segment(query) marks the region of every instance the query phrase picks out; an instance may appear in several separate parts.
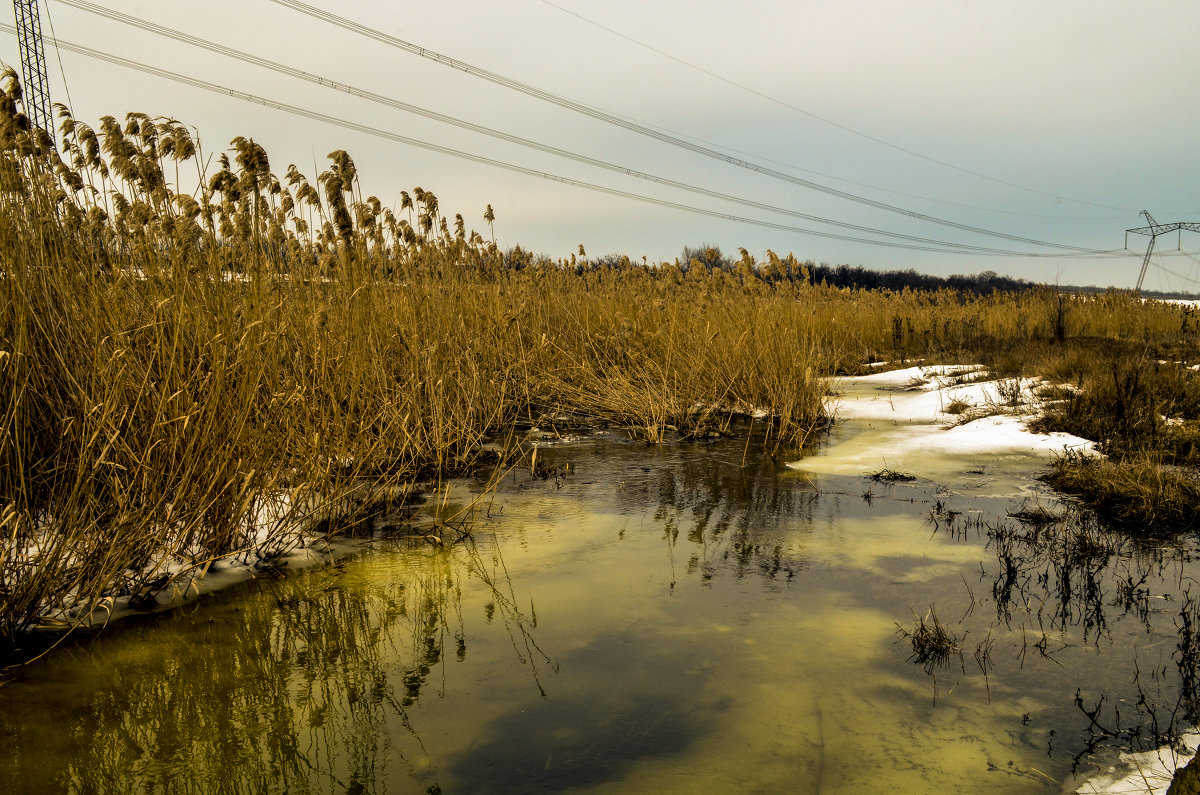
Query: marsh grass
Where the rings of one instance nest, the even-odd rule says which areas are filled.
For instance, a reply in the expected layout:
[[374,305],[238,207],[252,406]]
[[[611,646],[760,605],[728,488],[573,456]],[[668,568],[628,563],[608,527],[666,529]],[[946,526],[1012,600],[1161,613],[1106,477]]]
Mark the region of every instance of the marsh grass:
[[884,483],[889,484],[901,482],[910,482],[916,480],[914,475],[901,471],[889,468],[885,468],[869,476],[871,480],[877,483]]
[[[523,429],[571,418],[619,427],[647,443],[746,432],[747,455],[797,449],[826,422],[827,376],[883,359],[983,360],[1007,378],[1029,369],[1058,370],[1095,399],[1092,385],[1109,353],[1139,346],[1174,362],[1194,355],[1199,325],[1191,311],[1118,293],[1050,302],[1042,292],[971,297],[954,291],[896,292],[833,288],[810,282],[805,263],[768,252],[768,261],[635,265],[626,258],[593,262],[582,253],[557,260],[495,245],[491,206],[479,216],[489,227],[488,241],[458,214],[448,223],[433,192],[417,187],[394,209],[363,193],[351,155],[337,149],[315,177],[289,166],[279,178],[263,148],[242,136],[211,158],[188,126],[137,112],[90,127],[60,108],[57,149],[21,113],[19,85],[10,70],[0,85],[0,635],[9,639],[39,623],[72,622],[123,599],[169,588],[180,574],[233,555],[270,561],[314,529],[324,534],[371,528],[368,518],[410,502],[448,477],[499,463],[488,443],[510,449]],[[1155,437],[1173,440],[1174,462],[1194,461],[1199,418],[1181,402],[1166,409],[1152,400],[1129,413],[1128,429],[1138,432],[1151,407],[1184,420]],[[1062,308],[1070,321],[1060,335],[1047,314]],[[1118,379],[1114,389],[1140,389],[1149,382]],[[1180,374],[1177,389],[1194,394]]]
[[1163,536],[1180,532],[1194,532],[1200,525],[1200,479],[1194,469],[1166,465],[1155,454],[1147,453],[1140,457],[1127,456],[1117,461],[1073,454],[1068,454],[1056,460],[1051,470],[1045,477],[1050,484],[1066,492],[1077,495],[1109,522],[1140,535]]
[[106,116],[98,132],[60,110],[61,140],[53,150],[19,111],[19,88],[9,72],[0,99],[0,381],[3,403],[0,450],[0,637],[12,638],[34,625],[68,625],[124,599],[146,603],[184,574],[233,555],[268,562],[303,540],[303,531],[348,532],[422,493],[413,483],[440,480],[498,462],[484,443],[512,439],[511,429],[568,414],[623,427],[646,441],[730,431],[739,418],[754,415],[763,445],[798,445],[824,420],[823,377],[832,358],[805,303],[727,278],[682,281],[680,272],[584,267],[504,254],[457,218],[452,233],[432,193],[417,187],[408,199],[416,226],[360,192],[354,161],[343,151],[330,153],[328,169],[311,180],[290,166],[283,180],[272,174],[267,154],[251,140],[237,137],[208,174],[197,164],[194,191],[183,188],[178,174],[203,160],[198,141],[178,122],[129,113],[124,124]]
[[1042,418],[1033,424],[1036,430],[1063,430],[1095,441],[1108,460],[1090,460],[1084,456],[1068,454],[1057,460],[1046,479],[1049,483],[1080,498],[1116,524],[1151,535],[1194,530],[1200,517],[1200,396],[1200,376],[1183,362],[1153,358],[1149,344],[1133,350],[1127,345],[1117,345],[1114,352],[1084,358],[1078,351],[1060,365],[1059,376],[1070,375],[1078,386],[1051,391]]
[[938,618],[932,606],[924,617],[916,616],[911,631],[897,625],[898,633],[911,643],[912,651],[910,661],[922,666],[926,673],[932,676],[939,669],[947,666],[954,656],[962,657],[960,645],[964,637],[954,635]]
[[1008,512],[1008,516],[1015,519],[1023,524],[1037,526],[1062,522],[1067,514],[1063,512],[1056,512],[1040,504],[1029,505],[1023,504],[1020,508],[1015,511]]
[[943,413],[955,416],[963,415],[971,409],[972,405],[966,400],[959,398],[954,398],[943,409]]

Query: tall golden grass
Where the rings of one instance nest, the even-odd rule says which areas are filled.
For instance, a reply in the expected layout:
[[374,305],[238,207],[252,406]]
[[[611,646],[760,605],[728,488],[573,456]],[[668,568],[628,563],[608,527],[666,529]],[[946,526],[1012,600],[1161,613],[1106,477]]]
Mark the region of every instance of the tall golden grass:
[[603,265],[580,256],[553,260],[495,246],[491,205],[481,215],[492,240],[443,215],[435,194],[417,187],[394,209],[361,192],[354,161],[344,150],[330,153],[328,169],[310,179],[291,165],[279,179],[261,146],[240,136],[206,173],[200,142],[183,123],[137,113],[101,120],[98,131],[60,109],[57,148],[21,113],[19,84],[9,70],[0,91],[0,635],[10,639],[48,616],[104,610],[115,595],[144,595],[164,586],[163,567],[197,565],[239,551],[267,557],[296,542],[295,527],[314,517],[337,518],[363,499],[364,483],[388,494],[390,488],[471,470],[491,436],[564,414],[621,427],[648,441],[726,431],[737,417],[756,413],[755,429],[772,449],[800,443],[824,422],[825,378],[875,359],[958,358],[1050,347],[1068,336],[1159,342],[1195,332],[1183,310],[1121,294],[1072,298],[1066,308],[1048,292],[968,298],[952,291],[890,293],[837,289],[809,283],[803,262],[770,253],[762,264],[745,253],[734,269],[711,271],[685,263]]
[[166,586],[161,573],[242,551],[267,557],[295,540],[295,523],[345,507],[365,482],[381,487],[452,475],[472,468],[489,433],[564,411],[626,426],[652,442],[674,429],[693,433],[721,413],[761,407],[775,417],[778,438],[800,438],[821,420],[820,360],[802,323],[790,339],[721,325],[769,312],[745,296],[713,313],[694,313],[696,291],[678,292],[646,272],[574,274],[541,261],[521,270],[457,216],[451,228],[432,193],[417,187],[407,203],[415,225],[359,192],[354,161],[343,151],[331,153],[329,168],[311,181],[290,166],[283,181],[272,175],[267,154],[251,140],[238,137],[213,174],[196,171],[196,191],[184,192],[179,175],[198,159],[199,143],[178,122],[131,113],[123,124],[106,117],[97,132],[60,109],[61,133],[57,150],[20,113],[19,85],[9,72],[0,103],[0,269],[0,368],[5,422],[0,433],[0,635],[10,638],[49,616],[91,614],[121,595],[141,596]]

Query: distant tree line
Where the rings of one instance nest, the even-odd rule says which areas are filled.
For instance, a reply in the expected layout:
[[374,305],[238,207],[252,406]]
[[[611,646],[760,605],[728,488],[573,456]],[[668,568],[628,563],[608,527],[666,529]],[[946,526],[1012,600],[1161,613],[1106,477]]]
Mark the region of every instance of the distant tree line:
[[[990,270],[971,275],[957,274],[941,277],[918,272],[914,269],[881,271],[860,266],[817,264],[812,260],[800,262],[790,255],[784,260],[768,250],[768,260],[755,266],[756,275],[768,281],[807,279],[811,284],[878,290],[936,290],[945,288],[973,294],[987,295],[993,292],[1014,293],[1040,288],[1044,283],[1004,276]],[[678,261],[679,267],[684,270],[699,264],[711,271],[715,269],[736,272],[741,264],[722,254],[718,246],[703,244],[695,247],[684,246]],[[1166,292],[1142,289],[1141,295],[1161,299],[1196,299],[1200,296],[1185,292]],[[1058,291],[1068,293],[1099,293],[1109,290],[1109,286],[1054,285]],[[741,249],[743,261],[749,258],[747,252]]]
[[[993,271],[986,271],[978,274],[941,277],[920,273],[914,269],[886,271],[879,271],[860,266],[817,264],[811,260],[800,262],[790,256],[783,260],[769,251],[767,261],[756,265],[755,274],[768,281],[791,280],[806,280],[813,284],[837,287],[901,291],[906,288],[914,290],[935,290],[947,288],[969,293],[988,294],[994,291],[1007,292],[1020,292],[1038,287],[1037,283],[1000,275]],[[685,270],[699,265],[711,270],[737,271],[740,263],[722,254],[719,247],[703,244],[695,247],[686,246],[682,249],[678,264]],[[749,255],[742,250],[743,261]]]
[[878,271],[858,266],[821,264],[810,268],[810,280],[815,284],[826,283],[832,286],[877,289],[901,290],[908,288],[915,290],[935,290],[946,288],[974,294],[989,294],[995,291],[1010,293],[1020,292],[1037,287],[1037,283],[1000,275],[990,270],[971,275],[958,274],[942,277],[921,273],[914,269],[887,271]]
[[[1042,283],[1007,276],[988,270],[975,274],[956,274],[944,277],[922,273],[914,269],[881,271],[860,266],[819,264],[810,259],[802,261],[792,255],[782,258],[768,250],[766,261],[758,261],[744,249],[739,249],[740,259],[724,255],[719,246],[703,243],[697,246],[684,246],[673,266],[685,275],[695,269],[702,269],[708,273],[723,272],[745,280],[760,280],[765,282],[796,281],[842,288],[901,291],[905,289],[924,291],[949,289],[968,294],[985,295],[995,292],[1016,293],[1044,287]],[[504,252],[505,266],[518,270],[528,267],[566,267],[582,274],[587,271],[612,270],[649,266],[644,257],[639,263],[625,255],[614,253],[588,258],[581,244],[578,257],[572,255],[569,260],[556,260],[543,254],[534,254],[517,246]],[[1053,285],[1062,293],[1090,293],[1107,291],[1109,287],[1064,285]],[[1157,298],[1197,299],[1193,294],[1142,290],[1144,296]],[[673,263],[663,263],[655,267],[670,268]]]
[[[818,284],[824,282],[832,286],[900,290],[906,287],[916,290],[932,290],[947,288],[974,294],[989,294],[994,291],[1013,293],[1041,287],[1042,283],[1008,277],[990,270],[971,275],[954,274],[943,278],[921,273],[913,269],[898,271],[877,271],[859,266],[840,265],[834,266],[823,264],[807,266],[811,282]],[[1058,291],[1066,293],[1101,293],[1109,290],[1109,286],[1083,286],[1054,284]],[[1143,296],[1161,299],[1196,299],[1196,295],[1183,292],[1166,292],[1142,289]]]

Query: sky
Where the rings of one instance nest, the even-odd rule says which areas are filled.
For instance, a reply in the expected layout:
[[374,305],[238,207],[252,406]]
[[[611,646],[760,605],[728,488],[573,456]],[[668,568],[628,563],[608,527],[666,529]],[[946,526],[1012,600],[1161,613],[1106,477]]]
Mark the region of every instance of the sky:
[[[327,86],[287,76],[88,12],[78,0],[40,0],[45,35],[211,83],[240,95],[192,87],[46,44],[53,102],[65,102],[85,123],[134,111],[177,119],[197,129],[206,156],[224,150],[238,134],[263,144],[278,175],[292,163],[311,176],[328,166],[327,153],[345,148],[357,163],[363,192],[399,209],[400,191],[420,186],[437,194],[443,212],[492,237],[482,214],[494,207],[496,243],[566,258],[583,246],[591,258],[616,252],[652,262],[673,260],[684,246],[715,245],[736,258],[739,247],[762,259],[768,249],[804,260],[937,274],[995,272],[1040,282],[1134,286],[1149,238],[1131,234],[1125,256],[1078,255],[1069,248],[1124,252],[1127,228],[1146,226],[1143,208],[1160,223],[1200,221],[1196,135],[1200,122],[1200,48],[1194,46],[1200,7],[1194,0],[1074,0],[742,1],[688,0],[440,0],[430,3],[308,0],[308,4],[380,33],[702,148],[709,156],[578,113],[315,18],[277,0],[157,1],[93,0],[97,5],[357,89],[616,166],[617,172],[454,127]],[[1200,291],[1200,232],[1160,236],[1145,288]],[[247,95],[552,176],[546,180],[247,101]],[[705,211],[706,215],[567,184],[558,177]],[[0,59],[19,65],[16,37],[0,35]],[[834,226],[784,213],[797,213],[859,227]],[[974,254],[962,245],[1007,251]],[[857,238],[831,240],[812,231]]]

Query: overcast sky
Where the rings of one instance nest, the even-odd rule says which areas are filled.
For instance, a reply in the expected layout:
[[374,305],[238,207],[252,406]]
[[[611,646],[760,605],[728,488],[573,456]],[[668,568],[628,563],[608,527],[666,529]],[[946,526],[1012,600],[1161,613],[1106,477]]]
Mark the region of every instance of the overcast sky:
[[[440,0],[426,3],[308,0],[311,4],[415,45],[762,166],[906,211],[1023,238],[1090,249],[1124,249],[1126,228],[1145,225],[1138,212],[1147,208],[1159,223],[1200,220],[1196,131],[1200,129],[1200,2],[1088,0],[727,1],[701,0]],[[47,46],[53,99],[69,103],[83,121],[134,111],[176,118],[198,128],[206,153],[218,152],[239,134],[264,144],[277,174],[293,162],[311,176],[332,149],[348,149],[358,164],[364,193],[398,206],[400,191],[422,186],[487,236],[484,208],[494,206],[497,242],[566,257],[582,243],[591,257],[616,252],[672,260],[684,245],[715,244],[733,255],[742,246],[761,259],[767,249],[818,261],[949,274],[992,270],[1038,281],[1133,286],[1148,238],[1131,235],[1128,258],[1039,258],[917,251],[815,236],[647,204],[428,151],[180,84]],[[538,100],[313,18],[271,0],[209,0],[205,2],[92,0],[108,8],[407,103],[640,172],[800,213],[925,239],[1021,252],[1055,253],[1058,249],[970,232],[851,201],[681,149]],[[69,42],[345,120],[558,176],[739,217],[857,237],[888,240],[641,180],[480,135],[281,75],[88,13],[62,0],[42,0],[44,29]],[[1200,290],[1200,233],[1183,233],[1184,255],[1162,257],[1145,281],[1148,288]],[[16,38],[5,35],[3,59],[18,65]],[[1173,233],[1158,247],[1176,249]]]

